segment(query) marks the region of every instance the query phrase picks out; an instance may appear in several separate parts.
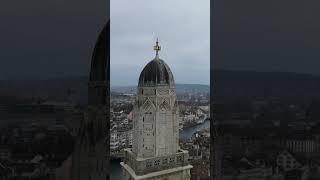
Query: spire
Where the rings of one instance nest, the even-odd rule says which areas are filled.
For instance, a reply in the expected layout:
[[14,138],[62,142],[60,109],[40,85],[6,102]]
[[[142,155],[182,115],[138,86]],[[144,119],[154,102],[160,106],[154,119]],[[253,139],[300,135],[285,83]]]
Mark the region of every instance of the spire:
[[161,50],[161,46],[159,46],[158,37],[157,39],[155,47],[154,45],[154,49],[156,52],[156,58],[160,57],[159,56],[159,53],[157,53]]

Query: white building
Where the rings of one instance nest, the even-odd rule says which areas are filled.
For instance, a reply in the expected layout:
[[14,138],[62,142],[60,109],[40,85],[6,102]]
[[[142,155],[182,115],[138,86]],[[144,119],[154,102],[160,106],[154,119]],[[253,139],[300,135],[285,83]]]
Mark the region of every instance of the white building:
[[121,164],[123,168],[123,180],[153,179],[182,180],[190,180],[190,170],[192,167],[188,162],[188,152],[179,148],[179,130],[178,107],[176,99],[175,86],[173,75],[169,67],[164,61],[159,58],[158,52],[160,49],[158,42],[154,48],[156,51],[156,57],[146,65],[140,75],[138,89],[138,95],[134,105],[133,116],[133,147],[126,150],[125,160]]
[[302,168],[300,167],[302,166],[293,155],[286,150],[283,150],[277,157],[276,162],[279,167],[282,167],[284,171],[288,171],[293,170],[298,168]]

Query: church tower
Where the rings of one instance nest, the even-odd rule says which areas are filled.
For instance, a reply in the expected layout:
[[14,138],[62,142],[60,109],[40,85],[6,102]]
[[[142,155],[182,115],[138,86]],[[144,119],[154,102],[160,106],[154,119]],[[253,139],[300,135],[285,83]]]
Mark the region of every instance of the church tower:
[[72,180],[109,180],[109,142],[109,136],[108,132],[109,126],[109,83],[109,69],[110,65],[109,56],[109,38],[110,24],[109,21],[100,34],[94,50],[91,64],[91,68],[88,86],[88,106],[80,125],[75,144],[75,149],[72,158]]
[[155,58],[146,65],[140,75],[139,79],[137,97],[133,111],[133,147],[125,150],[125,160],[121,163],[123,171],[123,180],[142,180],[146,179],[159,180],[190,180],[190,170],[192,167],[188,162],[188,152],[179,148],[179,122],[178,118],[179,112],[176,98],[175,85],[173,75],[169,67],[159,56],[160,47],[157,41],[154,47],[156,54]]

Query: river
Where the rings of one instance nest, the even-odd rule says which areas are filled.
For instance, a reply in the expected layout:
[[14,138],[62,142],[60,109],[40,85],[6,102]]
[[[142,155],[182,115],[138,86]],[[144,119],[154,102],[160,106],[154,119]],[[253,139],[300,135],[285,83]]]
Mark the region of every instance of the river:
[[[203,129],[211,127],[210,126],[210,122],[209,120],[205,120],[205,122],[201,124],[199,124],[195,126],[186,128],[181,131],[180,132],[180,139],[184,141],[190,139],[195,132]],[[112,160],[111,163],[111,177],[109,177],[113,180],[121,180],[121,171],[120,160]]]

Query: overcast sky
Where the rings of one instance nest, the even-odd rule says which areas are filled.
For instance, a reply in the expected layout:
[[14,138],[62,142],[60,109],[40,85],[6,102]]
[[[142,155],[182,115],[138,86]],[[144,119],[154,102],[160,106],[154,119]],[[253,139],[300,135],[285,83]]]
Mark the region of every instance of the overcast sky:
[[111,85],[137,85],[140,73],[145,65],[156,56],[153,50],[157,36],[162,49],[160,52],[160,58],[164,60],[170,67],[177,83],[186,83],[209,84],[210,74],[210,5],[210,0],[163,0],[159,1],[153,0],[111,0]]
[[45,79],[53,77],[58,77],[88,75],[92,53],[98,35],[106,22],[107,16],[107,0],[25,0],[1,0],[0,6],[0,80],[7,79]]
[[[0,79],[44,79],[52,77],[88,75],[92,53],[98,34],[106,21],[107,1],[103,0],[32,0],[28,1],[14,0],[2,0],[0,6]],[[320,60],[320,1],[282,0],[215,0],[213,12],[214,22],[213,26],[214,50],[213,67],[220,69],[230,69],[264,71],[286,71],[319,74]],[[194,83],[207,84],[209,80],[209,0],[111,0],[111,83],[115,85],[136,85],[139,74],[144,66],[154,57],[153,46],[157,36],[162,47],[160,55],[170,66],[178,83]]]
[[304,73],[319,74],[320,62],[320,1],[286,0],[215,0],[214,9],[212,10],[214,19],[214,55],[213,64],[214,68],[223,69],[251,70],[258,71],[283,71]]

